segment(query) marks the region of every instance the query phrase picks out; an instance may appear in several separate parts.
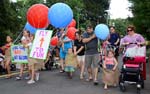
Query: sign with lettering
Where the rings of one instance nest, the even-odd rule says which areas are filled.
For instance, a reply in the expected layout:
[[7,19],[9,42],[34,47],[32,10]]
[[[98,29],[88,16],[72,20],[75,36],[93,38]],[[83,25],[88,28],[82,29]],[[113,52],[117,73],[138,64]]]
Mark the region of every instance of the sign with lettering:
[[23,45],[12,45],[11,48],[11,61],[14,63],[28,63],[28,49],[23,47]]
[[35,33],[35,38],[33,42],[32,48],[30,53],[30,57],[38,59],[46,59],[47,54],[50,42],[50,41],[52,34],[52,30],[37,30],[36,35]]

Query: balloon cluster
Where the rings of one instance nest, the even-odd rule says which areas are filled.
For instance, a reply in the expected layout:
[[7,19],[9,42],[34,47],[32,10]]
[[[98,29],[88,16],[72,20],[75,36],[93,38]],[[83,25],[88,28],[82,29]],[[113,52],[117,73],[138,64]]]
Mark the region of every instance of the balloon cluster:
[[[46,29],[50,23],[53,27],[58,28],[68,28],[66,34],[68,37],[69,38],[73,40],[75,39],[75,34],[76,30],[75,25],[76,27],[76,22],[73,18],[73,12],[71,8],[66,4],[64,3],[57,3],[55,4],[54,4],[49,8],[46,6],[42,4],[35,4],[30,7],[27,12],[27,21],[28,21],[25,26],[25,30],[26,29],[30,31],[30,33],[34,34],[37,30],[38,29]],[[96,36],[100,39],[104,40],[108,37],[109,33],[109,31],[108,27],[104,24],[100,24],[96,26],[95,31],[94,31]],[[58,37],[53,37],[51,40],[51,45],[56,46],[58,43]]]

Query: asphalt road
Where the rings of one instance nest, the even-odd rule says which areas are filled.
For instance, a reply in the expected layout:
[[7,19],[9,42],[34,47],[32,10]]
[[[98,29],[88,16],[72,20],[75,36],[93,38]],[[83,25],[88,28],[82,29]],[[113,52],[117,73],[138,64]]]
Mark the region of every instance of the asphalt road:
[[[113,88],[115,87],[111,87],[107,90],[105,90],[103,89],[103,85],[101,81],[101,72],[99,72],[99,85],[94,87],[93,82],[87,82],[84,80],[80,80],[79,77],[79,73],[77,70],[76,73],[74,75],[73,79],[68,79],[66,74],[64,73],[58,73],[60,72],[56,69],[55,69],[51,71],[41,71],[40,76],[40,80],[34,84],[30,85],[27,84],[27,80],[15,81],[15,78],[16,74],[13,78],[9,79],[6,79],[2,77],[0,79],[0,94],[136,94],[136,89],[135,85],[128,85],[126,86],[127,90],[126,92],[121,92],[119,88],[120,87]],[[143,89],[141,90],[141,94],[149,94],[150,90],[150,78],[149,63],[147,63],[147,79],[145,82],[145,89]],[[121,63],[120,64],[121,66]]]

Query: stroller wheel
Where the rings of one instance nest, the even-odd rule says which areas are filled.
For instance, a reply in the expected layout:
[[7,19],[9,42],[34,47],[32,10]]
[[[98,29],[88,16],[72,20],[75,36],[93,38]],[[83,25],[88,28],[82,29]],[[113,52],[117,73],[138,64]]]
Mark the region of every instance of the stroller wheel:
[[144,89],[144,80],[141,76],[140,85],[141,83],[141,88]]
[[59,67],[59,65],[57,64],[55,66],[57,70]]
[[125,85],[124,87],[124,83],[119,83],[119,87],[122,92],[125,92],[126,90]]
[[141,83],[141,88],[144,89],[144,80],[142,80]]
[[137,88],[137,94],[141,94],[141,93],[140,90],[141,92],[140,88]]

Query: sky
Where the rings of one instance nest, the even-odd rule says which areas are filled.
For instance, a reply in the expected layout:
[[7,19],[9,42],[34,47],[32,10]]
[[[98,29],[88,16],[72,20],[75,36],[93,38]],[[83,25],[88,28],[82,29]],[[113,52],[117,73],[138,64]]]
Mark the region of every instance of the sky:
[[126,18],[129,17],[127,16],[132,17],[132,13],[130,12],[128,7],[131,5],[128,1],[129,0],[111,0],[110,7],[110,9],[108,10],[110,13],[110,17],[111,19],[122,18]]

